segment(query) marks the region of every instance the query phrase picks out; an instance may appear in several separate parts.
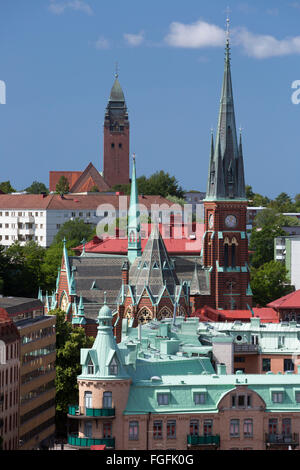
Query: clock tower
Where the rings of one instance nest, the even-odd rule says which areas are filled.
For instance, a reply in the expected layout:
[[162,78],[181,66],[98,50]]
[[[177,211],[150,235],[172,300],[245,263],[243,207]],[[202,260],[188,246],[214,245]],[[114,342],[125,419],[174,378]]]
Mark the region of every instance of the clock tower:
[[230,63],[230,52],[229,37],[227,37],[225,53],[225,59],[224,74],[220,105],[218,124],[215,142],[212,134],[211,141],[211,149],[206,197],[204,201],[205,223],[205,231],[203,249],[203,266],[210,269],[211,275],[211,289],[212,307],[225,310],[244,309],[252,306],[252,294],[250,286],[250,277],[248,263],[248,240],[246,230],[247,198],[246,200],[244,173],[242,143],[241,134],[238,142],[236,128],[232,87]]

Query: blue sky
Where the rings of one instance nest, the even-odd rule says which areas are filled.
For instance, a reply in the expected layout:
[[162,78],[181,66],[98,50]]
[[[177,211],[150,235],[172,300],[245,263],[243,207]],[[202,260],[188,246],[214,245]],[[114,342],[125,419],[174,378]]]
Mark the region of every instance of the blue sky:
[[292,83],[300,78],[300,1],[244,1],[154,0],[105,1],[99,0],[0,0],[0,79],[6,83],[6,105],[0,104],[0,135],[1,181],[10,180],[17,189],[23,189],[34,180],[42,181],[48,186],[49,170],[83,170],[90,161],[101,171],[102,167],[104,112],[114,78],[115,62],[119,63],[119,79],[126,97],[131,127],[131,153],[136,152],[137,172],[148,176],[161,169],[175,176],[184,189],[206,190],[211,128],[216,129],[224,63],[224,33],[227,7],[229,3],[231,23],[232,71],[237,126],[243,128],[243,137],[246,183],[252,185],[254,191],[274,198],[283,191],[293,196],[300,192],[299,138],[300,106],[292,103]]

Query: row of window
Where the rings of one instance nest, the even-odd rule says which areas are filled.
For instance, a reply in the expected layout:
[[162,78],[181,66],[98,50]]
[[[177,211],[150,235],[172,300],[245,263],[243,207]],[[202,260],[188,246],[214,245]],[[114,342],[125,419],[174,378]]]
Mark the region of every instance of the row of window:
[[23,355],[22,360],[22,364],[24,364],[40,358],[44,356],[52,353],[56,351],[56,347],[55,344],[51,344],[47,346],[46,346],[43,348],[28,352]]
[[[294,371],[294,363],[292,359],[288,358],[284,359],[283,360],[283,368],[284,372],[290,371]],[[271,358],[263,358],[262,361],[262,370],[263,372],[267,372],[271,371]]]
[[0,240],[24,241],[33,240],[37,241],[41,241],[45,238],[42,236],[37,236],[33,237],[32,235],[17,235],[19,236],[13,235],[6,235],[4,236],[0,235]]
[[16,212],[14,211],[10,212],[6,211],[4,212],[0,211],[0,217],[4,216],[7,217],[9,216],[14,217],[19,216],[17,217],[34,216],[34,214],[37,218],[38,216],[43,217],[44,215],[44,213],[42,212]]
[[2,397],[3,400],[3,410],[5,411],[12,407],[17,405],[18,403],[18,396],[19,398],[18,388],[15,389],[10,391],[9,394],[7,393],[2,394],[0,397],[0,402]]
[[26,334],[21,337],[21,340],[22,344],[26,344],[32,342],[32,341],[36,341],[45,337],[50,336],[53,334],[55,334],[55,330],[54,326],[50,326],[42,329],[33,331]]
[[50,390],[55,389],[55,381],[53,380],[49,382],[48,382],[33,390],[32,390],[25,394],[21,396],[21,405],[30,400],[37,397]]
[[5,372],[3,369],[0,373],[0,389],[1,391],[1,387],[7,386],[7,385],[18,382],[18,366],[12,366],[14,367],[6,368]]

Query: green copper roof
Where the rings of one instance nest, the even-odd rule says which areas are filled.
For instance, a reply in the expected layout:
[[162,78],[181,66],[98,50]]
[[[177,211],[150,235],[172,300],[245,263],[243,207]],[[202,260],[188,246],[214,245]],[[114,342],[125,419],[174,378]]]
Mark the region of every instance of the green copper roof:
[[113,86],[111,90],[109,101],[114,102],[125,102],[125,97],[117,76],[116,77]]

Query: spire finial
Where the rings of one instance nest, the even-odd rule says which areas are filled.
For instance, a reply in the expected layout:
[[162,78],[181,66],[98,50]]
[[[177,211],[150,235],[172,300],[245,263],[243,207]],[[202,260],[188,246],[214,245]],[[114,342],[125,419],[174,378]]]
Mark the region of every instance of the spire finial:
[[119,74],[119,69],[118,62],[116,62],[115,67],[115,78],[118,78]]
[[230,34],[230,13],[231,11],[229,7],[227,5],[226,14],[227,12],[226,23],[226,43],[229,44]]

